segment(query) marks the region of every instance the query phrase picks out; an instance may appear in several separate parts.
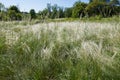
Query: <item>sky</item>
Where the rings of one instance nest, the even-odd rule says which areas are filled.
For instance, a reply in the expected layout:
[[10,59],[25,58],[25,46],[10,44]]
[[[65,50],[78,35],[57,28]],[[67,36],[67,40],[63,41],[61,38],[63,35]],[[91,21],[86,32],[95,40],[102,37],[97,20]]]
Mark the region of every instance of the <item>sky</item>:
[[[14,5],[18,6],[18,8],[22,11],[30,12],[28,11],[31,9],[35,9],[36,13],[37,12],[46,8],[47,3],[51,3],[51,5],[56,4],[59,6],[64,7],[72,7],[75,2],[79,0],[0,0],[0,4],[1,3],[5,5],[5,7],[10,7],[8,6]],[[83,2],[89,2],[89,0],[80,0]]]

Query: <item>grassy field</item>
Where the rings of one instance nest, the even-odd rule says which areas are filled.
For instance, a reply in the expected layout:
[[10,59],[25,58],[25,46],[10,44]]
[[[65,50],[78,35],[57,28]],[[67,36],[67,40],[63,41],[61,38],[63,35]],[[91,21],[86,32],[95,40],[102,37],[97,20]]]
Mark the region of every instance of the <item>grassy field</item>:
[[94,22],[84,21],[86,22],[80,21],[75,21],[71,22],[57,22],[41,23],[33,25],[28,24],[24,23],[18,23],[20,22],[15,23],[7,22],[9,23],[1,22],[0,23],[0,80],[120,80],[120,23],[114,21],[112,22]]

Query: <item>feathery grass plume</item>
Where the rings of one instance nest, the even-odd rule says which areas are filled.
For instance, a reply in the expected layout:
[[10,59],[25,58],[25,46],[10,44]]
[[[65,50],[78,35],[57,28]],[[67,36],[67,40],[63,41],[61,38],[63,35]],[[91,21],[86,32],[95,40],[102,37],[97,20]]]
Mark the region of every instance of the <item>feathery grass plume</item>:
[[[75,21],[73,22],[55,22],[43,23],[32,25],[24,25],[20,23],[21,24],[7,23],[0,23],[1,27],[0,28],[0,79],[5,80],[28,80],[26,79],[35,80],[119,80],[120,78],[120,27],[120,23],[112,22],[105,22],[101,24],[101,22],[81,22]],[[8,40],[10,41],[8,44]],[[9,47],[7,46],[10,45]]]

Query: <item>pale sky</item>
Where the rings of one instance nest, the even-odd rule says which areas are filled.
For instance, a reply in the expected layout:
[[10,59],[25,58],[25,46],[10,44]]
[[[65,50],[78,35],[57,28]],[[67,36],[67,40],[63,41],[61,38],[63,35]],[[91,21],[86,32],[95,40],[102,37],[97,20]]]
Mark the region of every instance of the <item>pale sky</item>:
[[[0,2],[4,4],[6,6],[4,7],[9,7],[11,5],[17,5],[21,11],[25,11],[29,12],[30,9],[35,9],[36,13],[37,12],[44,9],[45,8],[46,8],[47,3],[51,3],[51,5],[56,4],[59,6],[64,7],[69,7],[73,6],[73,4],[77,1],[79,0],[0,0]],[[89,2],[89,0],[80,0],[83,2]]]

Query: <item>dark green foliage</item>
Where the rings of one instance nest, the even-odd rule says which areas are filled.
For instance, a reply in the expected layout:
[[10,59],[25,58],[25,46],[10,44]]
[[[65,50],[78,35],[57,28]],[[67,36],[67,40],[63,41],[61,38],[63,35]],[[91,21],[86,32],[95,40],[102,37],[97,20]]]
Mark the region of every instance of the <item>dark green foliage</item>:
[[59,7],[58,14],[58,18],[64,18],[64,13],[63,8]]
[[22,20],[22,16],[19,12],[17,15],[16,13],[17,19],[18,20]]
[[5,21],[14,21],[18,20],[18,21],[22,20],[22,14],[17,6],[14,5],[9,7],[7,10],[4,6],[5,5],[0,4],[0,20]]
[[11,6],[8,10],[9,21],[10,19],[11,21],[14,20],[22,20],[22,15],[21,17],[20,10],[18,9],[19,8],[15,6]]
[[114,4],[120,5],[120,1],[118,0],[112,0],[111,3],[111,4],[116,5]]
[[72,17],[72,8],[65,8],[64,15],[65,13],[65,18],[69,18]]
[[38,14],[38,18],[41,19],[45,19],[45,18],[49,16],[47,16],[48,12],[48,9],[44,9],[43,11],[39,11]]
[[2,20],[3,16],[3,12],[0,12],[0,22]]
[[89,3],[93,2],[93,0],[89,0]]
[[119,14],[120,12],[119,8],[120,10],[120,6],[116,6],[109,4],[108,4],[104,2],[93,2],[91,3],[87,6],[85,10],[86,11],[86,15],[87,14],[90,16],[101,15],[103,17],[108,17]]
[[104,3],[100,2],[93,2],[89,4],[85,9],[86,13],[90,16],[92,16],[99,15],[101,13],[102,15],[101,11],[102,12],[101,8],[102,10],[103,8]]
[[85,16],[85,12],[84,11],[87,5],[86,3],[80,2],[79,1],[75,3],[73,7],[72,16],[75,18],[81,17]]
[[51,19],[58,18],[58,13],[57,15],[58,10],[57,12],[58,8],[57,4],[56,4],[52,6],[52,13],[51,18],[53,18]]
[[20,11],[17,6],[13,6],[15,5],[11,6],[9,6],[11,7],[7,10],[10,11],[8,10],[13,11],[16,13],[20,13]]
[[17,20],[17,16],[15,11],[14,10],[10,10],[8,11],[8,15],[10,19],[11,20]]
[[36,19],[36,13],[34,9],[31,9],[30,12],[31,19]]

